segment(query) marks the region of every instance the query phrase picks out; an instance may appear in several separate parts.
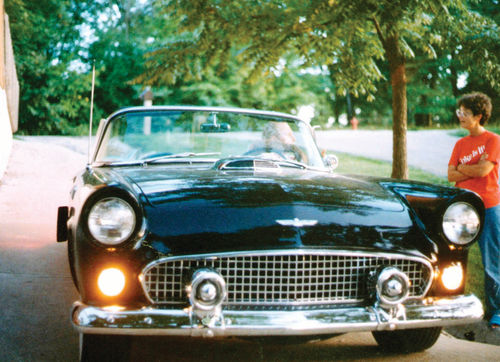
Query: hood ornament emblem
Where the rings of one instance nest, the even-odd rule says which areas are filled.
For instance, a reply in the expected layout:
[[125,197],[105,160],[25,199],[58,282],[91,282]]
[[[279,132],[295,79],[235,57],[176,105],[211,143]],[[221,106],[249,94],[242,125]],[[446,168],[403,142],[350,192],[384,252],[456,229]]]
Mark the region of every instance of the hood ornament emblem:
[[288,219],[276,220],[277,223],[283,226],[291,226],[299,228],[301,227],[308,226],[313,226],[317,224],[319,222],[316,220],[301,220],[297,218],[295,218],[292,220]]

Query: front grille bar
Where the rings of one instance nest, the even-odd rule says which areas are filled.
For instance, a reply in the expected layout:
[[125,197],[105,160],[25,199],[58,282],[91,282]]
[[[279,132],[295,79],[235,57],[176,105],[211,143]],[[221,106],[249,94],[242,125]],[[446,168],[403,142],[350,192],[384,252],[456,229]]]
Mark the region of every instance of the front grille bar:
[[291,251],[232,253],[213,255],[202,255],[162,258],[148,265],[144,270],[141,277],[143,288],[150,301],[155,304],[176,304],[186,302],[187,298],[185,288],[189,281],[193,271],[200,268],[208,268],[218,271],[226,281],[227,293],[226,305],[304,305],[350,303],[359,303],[369,298],[370,292],[367,287],[369,275],[382,266],[395,266],[407,275],[410,280],[410,298],[420,298],[429,290],[432,273],[432,267],[425,259],[398,254],[319,251]]

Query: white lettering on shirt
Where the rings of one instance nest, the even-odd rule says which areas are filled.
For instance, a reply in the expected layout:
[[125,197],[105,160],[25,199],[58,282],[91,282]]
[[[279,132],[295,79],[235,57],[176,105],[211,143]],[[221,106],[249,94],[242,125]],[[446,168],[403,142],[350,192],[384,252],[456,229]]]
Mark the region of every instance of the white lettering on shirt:
[[482,146],[479,146],[468,155],[464,156],[461,159],[460,157],[460,162],[461,164],[465,164],[469,163],[472,159],[478,156],[483,154],[485,151],[486,146],[484,145],[480,145]]

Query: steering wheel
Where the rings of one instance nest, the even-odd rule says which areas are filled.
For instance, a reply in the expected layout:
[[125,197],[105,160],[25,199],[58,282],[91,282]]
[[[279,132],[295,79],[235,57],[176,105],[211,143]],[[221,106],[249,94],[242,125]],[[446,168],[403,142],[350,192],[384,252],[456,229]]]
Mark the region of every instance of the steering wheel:
[[242,155],[257,155],[265,153],[272,153],[278,155],[281,159],[286,160],[290,160],[305,163],[307,163],[307,155],[303,152],[301,148],[294,144],[284,145],[283,149],[278,149],[271,147],[259,147],[249,150]]

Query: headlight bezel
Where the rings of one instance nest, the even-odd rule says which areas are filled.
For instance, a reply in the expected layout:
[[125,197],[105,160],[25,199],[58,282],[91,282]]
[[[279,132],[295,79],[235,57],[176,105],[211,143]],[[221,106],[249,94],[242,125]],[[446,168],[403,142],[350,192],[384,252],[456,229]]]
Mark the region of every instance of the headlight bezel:
[[[480,210],[471,203],[467,201],[463,200],[454,200],[445,207],[442,213],[441,222],[441,231],[446,240],[452,244],[458,247],[462,247],[467,246],[471,244],[476,241],[479,236],[482,229],[483,219],[482,215]],[[466,207],[468,211],[472,211],[477,221],[477,226],[475,232],[468,236],[466,235],[453,235],[454,230],[452,225],[446,225],[446,223],[451,223],[445,218],[452,216],[453,209]],[[461,241],[460,238],[464,238]]]
[[[87,239],[96,245],[107,248],[112,248],[121,247],[133,243],[139,239],[144,232],[144,223],[142,210],[136,198],[132,194],[125,190],[112,187],[106,189],[100,190],[89,197],[82,211],[82,215],[80,220],[80,224],[83,229]],[[100,240],[90,231],[89,220],[90,214],[94,207],[102,201],[108,199],[117,199],[129,206],[135,217],[135,224],[130,233],[124,238],[118,242],[113,242],[107,243]]]

